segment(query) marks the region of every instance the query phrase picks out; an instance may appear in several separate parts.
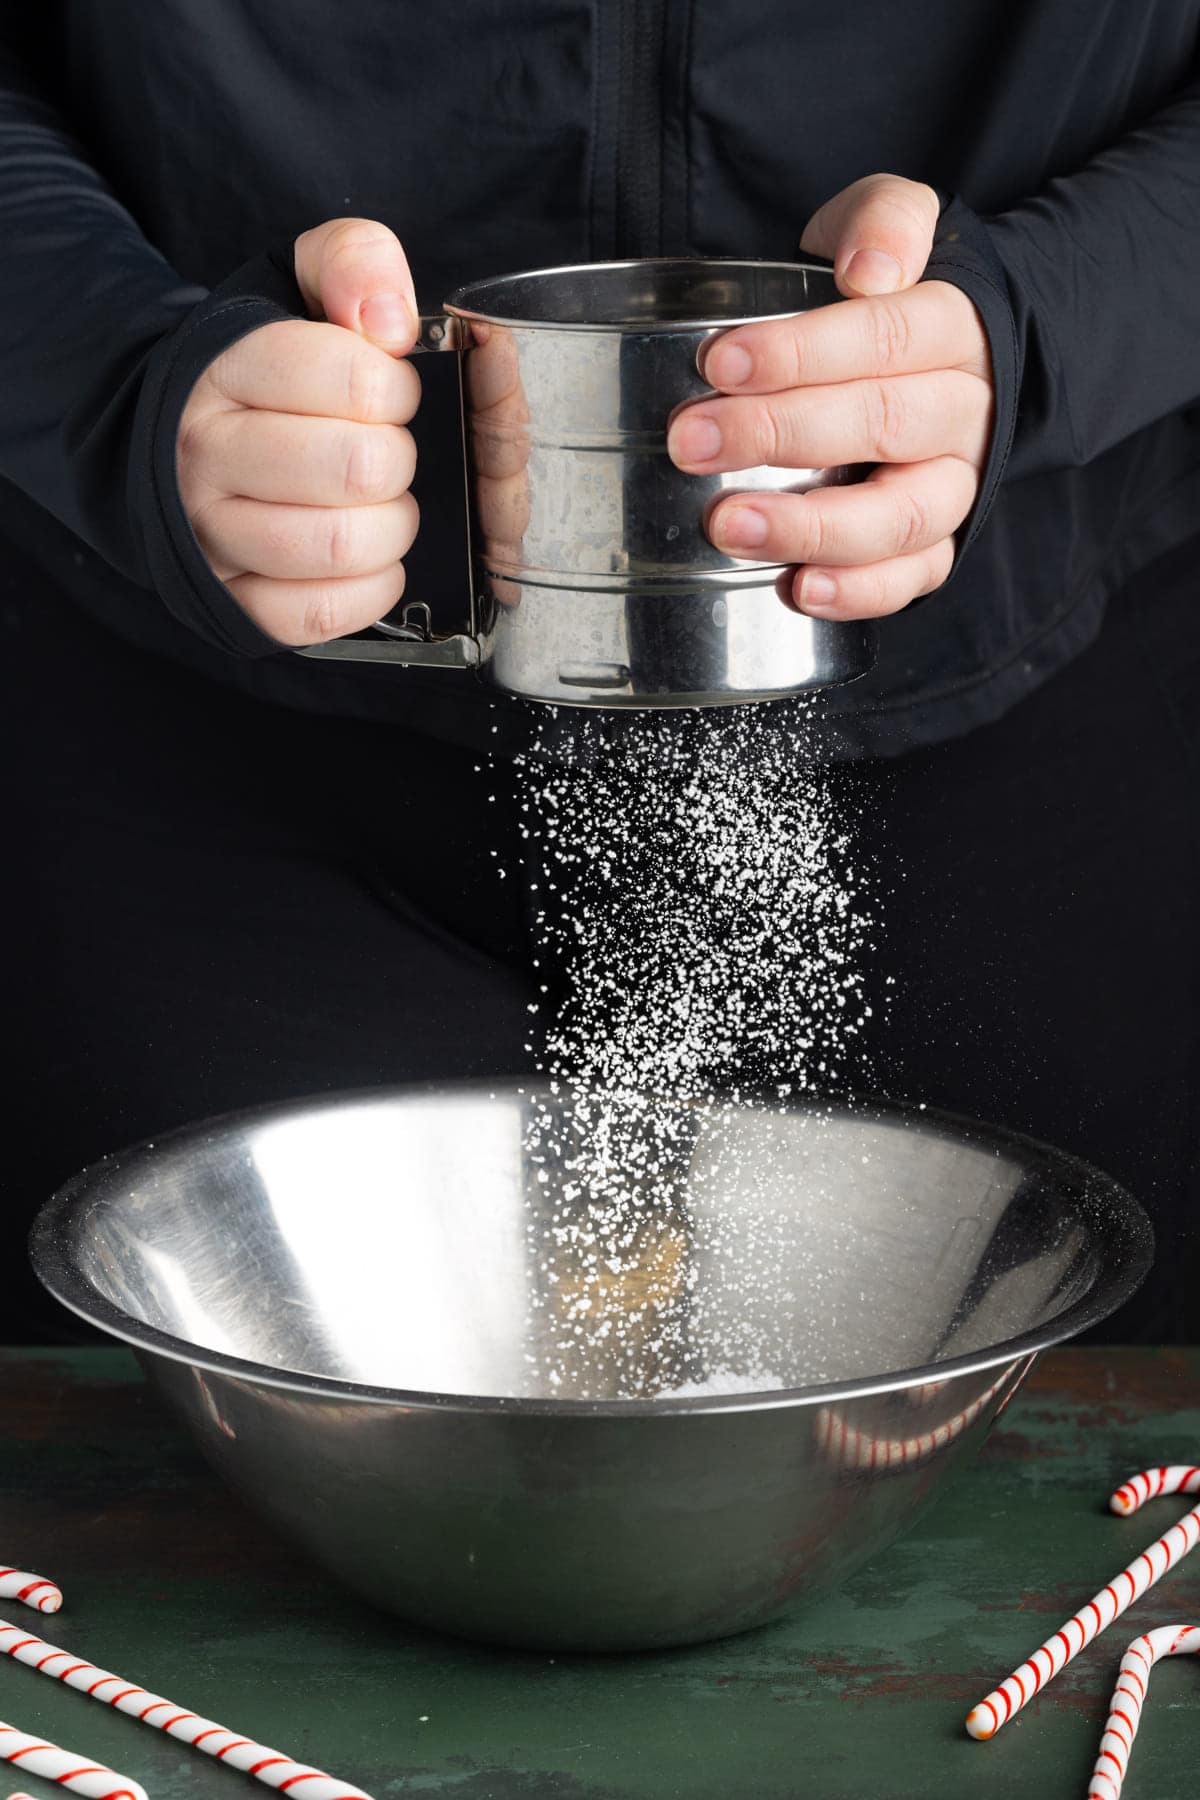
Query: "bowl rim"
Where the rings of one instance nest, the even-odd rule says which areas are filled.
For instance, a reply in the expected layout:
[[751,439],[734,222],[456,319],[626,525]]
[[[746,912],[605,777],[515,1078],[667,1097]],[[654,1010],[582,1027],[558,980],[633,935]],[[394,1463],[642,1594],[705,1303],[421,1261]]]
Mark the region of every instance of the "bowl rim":
[[[619,1400],[456,1394],[394,1388],[281,1368],[200,1346],[134,1318],[91,1286],[65,1249],[105,1198],[95,1192],[97,1181],[158,1153],[302,1114],[391,1105],[408,1098],[477,1094],[512,1098],[549,1091],[549,1083],[533,1076],[405,1083],[324,1093],[228,1111],[136,1142],[88,1165],[62,1185],[37,1211],[27,1245],[35,1275],[48,1292],[77,1317],[140,1353],[187,1366],[193,1370],[307,1396],[427,1412],[622,1419],[768,1411],[858,1399],[1015,1365],[1098,1324],[1128,1300],[1144,1280],[1154,1260],[1154,1231],[1144,1210],[1128,1189],[1092,1164],[1024,1134],[971,1119],[945,1109],[869,1095],[759,1097],[764,1108],[846,1117],[867,1116],[938,1131],[958,1142],[1015,1154],[1043,1174],[1058,1173],[1098,1231],[1101,1268],[1093,1286],[1054,1318],[982,1350],[872,1376],[771,1390]],[[737,1103],[754,1107],[757,1097],[742,1092]]]

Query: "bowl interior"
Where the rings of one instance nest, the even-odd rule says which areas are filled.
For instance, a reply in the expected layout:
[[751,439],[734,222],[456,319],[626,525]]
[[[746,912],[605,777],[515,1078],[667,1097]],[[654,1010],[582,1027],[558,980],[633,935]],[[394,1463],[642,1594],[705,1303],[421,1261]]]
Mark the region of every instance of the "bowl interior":
[[[45,1282],[80,1313],[135,1340],[147,1328],[205,1352],[283,1371],[427,1394],[599,1400],[784,1390],[884,1376],[995,1350],[997,1358],[1034,1333],[1047,1343],[1104,1315],[1133,1289],[1149,1261],[1149,1232],[1139,1208],[1107,1178],[1052,1150],[921,1111],[733,1106],[668,1111],[523,1091],[466,1089],[357,1097],[239,1116],[135,1150],[88,1170],[47,1208],[35,1234],[34,1259]],[[596,1167],[646,1160],[647,1133],[656,1162],[652,1183],[623,1182],[620,1205],[598,1197]],[[581,1175],[581,1145],[594,1166]]]

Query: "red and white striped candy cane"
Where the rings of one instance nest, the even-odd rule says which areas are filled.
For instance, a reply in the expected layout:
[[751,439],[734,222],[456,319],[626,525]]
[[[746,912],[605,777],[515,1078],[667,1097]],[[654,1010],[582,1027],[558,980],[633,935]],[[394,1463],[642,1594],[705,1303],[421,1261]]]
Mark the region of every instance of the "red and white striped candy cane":
[[60,1589],[54,1583],[29,1572],[11,1568],[0,1568],[0,1599],[17,1599],[33,1609],[46,1613],[55,1613],[61,1608],[63,1596]]
[[1101,1742],[1101,1748],[1088,1791],[1088,1800],[1118,1800],[1146,1696],[1150,1671],[1156,1662],[1166,1656],[1200,1652],[1200,1626],[1165,1626],[1144,1634],[1131,1644],[1122,1661],[1109,1716]]
[[0,1758],[18,1765],[26,1772],[40,1776],[90,1800],[147,1800],[145,1790],[134,1781],[84,1757],[60,1748],[5,1724],[0,1724]]
[[[300,1794],[304,1800],[371,1800],[362,1791],[287,1757],[105,1671],[10,1624],[0,1621],[0,1652],[160,1730],[286,1794]],[[139,1789],[134,1800],[145,1800]]]
[[[976,1739],[989,1739],[1086,1646],[1200,1541],[1200,1508],[1196,1506],[1091,1599],[1000,1686],[970,1712],[965,1723],[968,1733]],[[1200,1468],[1171,1466],[1139,1473],[1110,1496],[1110,1510],[1127,1516],[1137,1511],[1147,1499],[1177,1492],[1200,1492]]]

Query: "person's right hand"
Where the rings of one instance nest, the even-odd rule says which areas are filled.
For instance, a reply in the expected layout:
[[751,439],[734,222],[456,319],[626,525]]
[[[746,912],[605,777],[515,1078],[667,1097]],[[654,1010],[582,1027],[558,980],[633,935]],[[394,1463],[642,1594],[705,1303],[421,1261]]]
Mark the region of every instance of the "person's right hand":
[[402,559],[415,537],[419,515],[410,491],[416,448],[406,428],[420,401],[419,377],[404,357],[418,337],[417,309],[408,263],[395,234],[378,222],[339,218],[304,233],[295,242],[295,274],[313,318],[266,325],[242,338],[210,365],[194,388],[181,419],[176,447],[180,495],[197,538],[213,570],[260,629],[286,647],[318,643],[362,629],[389,611],[404,590]]

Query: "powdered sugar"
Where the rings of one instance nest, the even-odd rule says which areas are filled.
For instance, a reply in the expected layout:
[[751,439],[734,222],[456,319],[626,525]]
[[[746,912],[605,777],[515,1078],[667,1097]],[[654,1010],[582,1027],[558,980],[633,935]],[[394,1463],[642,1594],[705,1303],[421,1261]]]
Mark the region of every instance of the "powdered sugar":
[[[530,1390],[596,1397],[743,1391],[812,1379],[812,1372],[778,1374],[749,1304],[740,1319],[726,1297],[716,1318],[697,1273],[715,1257],[744,1261],[754,1196],[770,1189],[770,1172],[727,1153],[737,1102],[767,1108],[863,1079],[855,1055],[870,1012],[865,985],[872,932],[865,871],[814,744],[807,703],[786,704],[633,715],[548,711],[534,747],[518,761],[522,826],[544,999],[532,1009],[533,1051],[550,1084],[551,1101],[536,1106],[525,1138],[531,1193],[529,1252],[535,1272]],[[700,1142],[707,1169],[720,1168],[723,1193],[698,1222],[693,1191]]]

